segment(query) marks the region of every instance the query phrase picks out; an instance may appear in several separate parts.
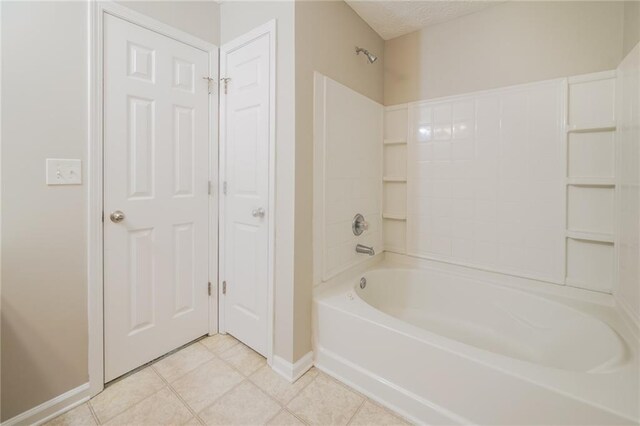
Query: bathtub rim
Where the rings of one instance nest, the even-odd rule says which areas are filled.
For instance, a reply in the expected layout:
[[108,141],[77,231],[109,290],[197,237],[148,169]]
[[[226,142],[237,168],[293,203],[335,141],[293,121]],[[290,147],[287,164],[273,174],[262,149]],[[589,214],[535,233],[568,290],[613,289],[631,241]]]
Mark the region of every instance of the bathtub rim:
[[[373,307],[356,295],[353,287],[362,274],[379,269],[413,269],[441,272],[479,281],[485,284],[517,290],[564,304],[585,314],[593,316],[602,321],[616,332],[624,342],[630,352],[631,359],[618,371],[611,373],[611,380],[620,380],[613,377],[638,372],[638,346],[633,346],[634,336],[629,326],[621,317],[612,295],[604,294],[576,288],[547,283],[539,288],[537,280],[525,279],[518,280],[508,276],[498,283],[472,268],[444,265],[437,261],[426,261],[401,255],[382,255],[340,274],[314,288],[313,309],[317,309],[316,304],[323,304],[377,326],[388,328],[405,336],[479,363],[501,372],[601,409],[634,422],[638,422],[628,410],[621,411],[584,395],[559,384],[573,375],[583,375],[587,377],[588,373],[557,369],[528,362],[484,350],[419,327],[392,316]],[[355,312],[347,308],[343,300],[336,305],[331,302],[353,291],[353,297],[360,305],[365,307],[365,314],[359,307]],[[317,335],[318,324],[314,318],[313,333],[313,341],[316,361],[327,349],[321,345]],[[596,308],[602,312],[584,311],[582,306],[575,307],[575,303]],[[367,316],[367,311],[374,313]],[[368,372],[375,376],[376,372]],[[345,375],[337,374],[341,378]],[[560,378],[553,378],[557,374]]]

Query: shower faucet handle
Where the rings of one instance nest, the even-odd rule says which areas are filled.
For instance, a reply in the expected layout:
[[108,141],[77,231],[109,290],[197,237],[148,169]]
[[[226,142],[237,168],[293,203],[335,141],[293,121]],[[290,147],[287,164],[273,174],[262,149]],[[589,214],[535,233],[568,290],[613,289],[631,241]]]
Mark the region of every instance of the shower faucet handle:
[[357,236],[361,235],[364,231],[368,230],[369,226],[368,222],[367,222],[362,214],[358,213],[354,218],[352,224],[352,228],[353,234]]

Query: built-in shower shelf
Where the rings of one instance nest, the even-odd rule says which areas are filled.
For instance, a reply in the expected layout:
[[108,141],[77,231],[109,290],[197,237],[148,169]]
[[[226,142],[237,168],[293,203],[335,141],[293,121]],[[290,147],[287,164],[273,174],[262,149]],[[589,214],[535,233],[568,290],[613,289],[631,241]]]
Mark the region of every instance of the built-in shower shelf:
[[406,139],[384,139],[383,144],[386,145],[402,145],[407,143]]
[[407,182],[407,178],[405,177],[383,177],[383,182],[394,182],[398,183]]
[[393,220],[400,221],[406,221],[406,216],[398,214],[393,214],[383,213],[382,218],[383,216],[383,219]]
[[585,133],[600,132],[604,132],[613,131],[617,129],[615,123],[610,123],[602,126],[592,127],[585,127],[571,126],[566,130],[570,133]]
[[615,187],[615,179],[610,177],[572,177],[567,179],[567,185],[577,186],[594,187]]
[[588,232],[578,231],[574,231],[568,230],[566,232],[566,236],[575,240],[583,240],[614,244],[614,237],[612,234],[600,233]]

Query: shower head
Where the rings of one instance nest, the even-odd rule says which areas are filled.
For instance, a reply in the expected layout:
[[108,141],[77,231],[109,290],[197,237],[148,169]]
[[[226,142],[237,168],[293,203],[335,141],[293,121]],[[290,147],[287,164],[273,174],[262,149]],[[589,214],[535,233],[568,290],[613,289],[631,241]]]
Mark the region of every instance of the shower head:
[[355,50],[357,55],[361,53],[363,53],[371,64],[375,62],[378,59],[377,56],[371,53],[366,49],[362,48],[356,46]]

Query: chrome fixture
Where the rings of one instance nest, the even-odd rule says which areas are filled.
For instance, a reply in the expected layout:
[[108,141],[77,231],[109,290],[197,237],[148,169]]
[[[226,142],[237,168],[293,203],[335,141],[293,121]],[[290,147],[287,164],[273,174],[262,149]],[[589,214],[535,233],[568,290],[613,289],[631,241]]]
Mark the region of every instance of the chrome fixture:
[[366,287],[367,283],[367,281],[365,277],[362,277],[360,280],[360,288],[363,289]]
[[352,222],[352,230],[354,235],[358,236],[362,234],[365,230],[368,230],[368,224],[365,220],[364,215],[357,213]]
[[253,210],[252,211],[252,216],[255,217],[259,217],[261,218],[265,216],[265,212],[264,208],[261,207]]
[[359,47],[356,46],[355,49],[357,55],[361,54],[362,53],[366,56],[368,61],[372,64],[378,59],[377,56],[371,53],[366,49]]
[[112,222],[117,223],[121,222],[125,219],[125,215],[122,211],[116,210],[110,214],[110,218]]
[[356,248],[356,252],[359,253],[363,254],[367,254],[371,256],[375,255],[375,252],[373,247],[365,246],[361,244],[357,244]]

